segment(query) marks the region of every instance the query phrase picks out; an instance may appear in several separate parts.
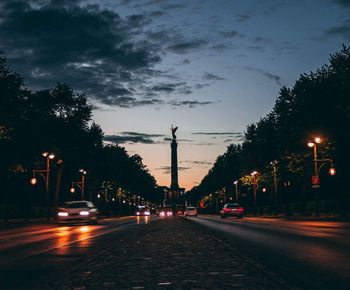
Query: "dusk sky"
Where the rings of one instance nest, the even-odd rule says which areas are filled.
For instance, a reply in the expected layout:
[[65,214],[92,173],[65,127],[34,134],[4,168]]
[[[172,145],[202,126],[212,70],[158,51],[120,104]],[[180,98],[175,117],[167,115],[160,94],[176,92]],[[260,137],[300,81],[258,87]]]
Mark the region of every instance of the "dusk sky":
[[257,121],[271,111],[281,86],[292,86],[301,73],[307,73],[327,63],[330,54],[340,50],[343,44],[349,45],[350,35],[350,0],[344,0],[189,0],[101,0],[97,1],[59,0],[16,1],[0,0],[0,50],[5,53],[11,69],[21,74],[27,86],[33,89],[53,88],[57,82],[68,83],[73,89],[86,94],[90,104],[94,106],[93,119],[104,129],[106,142],[120,144],[131,154],[139,154],[160,185],[170,186],[170,151],[171,125],[180,127],[177,132],[179,169],[179,185],[188,189],[200,182],[211,167],[218,155],[223,154],[229,144],[242,142],[247,124]]

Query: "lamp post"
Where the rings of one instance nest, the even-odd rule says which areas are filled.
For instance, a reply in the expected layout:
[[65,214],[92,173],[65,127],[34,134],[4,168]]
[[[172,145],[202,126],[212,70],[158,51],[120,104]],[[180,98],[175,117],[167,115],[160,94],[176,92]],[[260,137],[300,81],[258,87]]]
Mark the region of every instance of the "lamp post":
[[257,175],[260,174],[256,171],[253,171],[251,174],[252,177],[253,175],[253,191],[254,207],[254,214],[256,217],[256,201],[257,185]]
[[314,167],[314,174],[312,178],[312,187],[314,188],[315,192],[315,203],[316,201],[315,208],[315,215],[318,216],[319,216],[319,198],[318,189],[320,185],[319,184],[319,176],[318,172],[317,155],[317,144],[321,143],[322,141],[320,137],[316,137],[314,140],[314,142],[308,142],[308,146],[311,148],[313,148],[313,152],[314,158],[313,157]]
[[[316,204],[315,213],[316,216],[319,216],[319,196],[318,192],[320,185],[320,183],[319,172],[323,165],[324,165],[328,162],[330,162],[330,166],[329,173],[332,176],[336,174],[336,170],[333,166],[333,160],[328,158],[324,159],[318,159],[317,152],[317,144],[319,144],[323,141],[321,137],[315,137],[313,141],[308,142],[308,147],[313,148],[313,155],[314,170],[314,174],[312,177],[312,186],[315,190],[315,200]],[[321,165],[320,166],[317,164],[321,163]]]
[[270,164],[272,166],[272,170],[274,182],[274,197],[273,195],[274,203],[274,210],[276,216],[277,214],[277,195],[278,185],[277,174],[277,170],[276,166],[278,162],[279,161],[273,160],[275,161],[271,161]]
[[235,189],[235,193],[236,201],[238,204],[238,180],[237,180],[235,182],[234,180]]
[[81,174],[81,186],[82,200],[84,200],[85,186],[85,176],[87,172],[83,169],[80,169],[79,171]]
[[32,185],[36,185],[37,183],[36,174],[38,174],[43,178],[45,182],[46,198],[46,211],[47,219],[49,219],[50,218],[49,213],[50,200],[49,191],[49,187],[50,167],[50,160],[53,160],[56,156],[52,153],[44,152],[43,151],[42,156],[46,158],[46,169],[33,169],[32,174],[33,172],[33,175],[30,181]]
[[85,183],[85,176],[87,173],[88,172],[83,169],[80,169],[79,171],[81,174],[81,181],[73,182],[72,183],[70,191],[72,193],[76,192],[75,191],[74,185],[80,188],[81,190],[81,200],[84,200]]

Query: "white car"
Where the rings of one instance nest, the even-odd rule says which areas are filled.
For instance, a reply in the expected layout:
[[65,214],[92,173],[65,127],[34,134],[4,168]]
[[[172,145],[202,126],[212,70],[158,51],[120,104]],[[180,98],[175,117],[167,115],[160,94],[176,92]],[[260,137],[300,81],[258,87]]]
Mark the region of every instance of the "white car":
[[81,201],[75,201],[65,202],[63,206],[58,208],[57,213],[57,221],[60,223],[68,223],[81,222],[98,223],[98,214],[99,214],[98,210],[92,202],[83,200]]
[[198,213],[196,208],[194,207],[187,207],[184,212],[184,216],[186,217],[189,216],[193,216],[197,217]]

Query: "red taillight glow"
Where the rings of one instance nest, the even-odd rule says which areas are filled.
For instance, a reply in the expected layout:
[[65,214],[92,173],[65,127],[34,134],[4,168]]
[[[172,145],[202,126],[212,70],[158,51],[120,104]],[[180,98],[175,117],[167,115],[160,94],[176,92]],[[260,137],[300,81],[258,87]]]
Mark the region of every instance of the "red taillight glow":
[[244,208],[241,207],[237,209],[237,212],[241,213],[244,212]]
[[230,212],[232,210],[229,208],[224,208],[223,210],[226,212]]

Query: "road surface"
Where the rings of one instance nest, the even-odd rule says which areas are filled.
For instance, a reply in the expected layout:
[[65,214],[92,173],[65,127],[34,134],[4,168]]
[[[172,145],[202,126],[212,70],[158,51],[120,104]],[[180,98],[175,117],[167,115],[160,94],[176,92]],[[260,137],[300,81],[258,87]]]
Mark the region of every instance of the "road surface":
[[261,263],[266,265],[281,275],[287,280],[305,289],[350,289],[350,223],[321,221],[292,221],[269,218],[245,218],[241,219],[231,218],[222,219],[218,216],[203,216],[191,219],[191,221],[216,231],[224,241],[233,247],[237,247],[247,256],[254,257]]
[[98,225],[81,225],[59,226],[54,224],[34,225],[0,229],[0,289],[51,289],[221,289],[350,289],[350,224],[342,222],[291,221],[264,218],[222,219],[217,216],[212,216],[161,218],[153,217],[126,217],[102,220]]

